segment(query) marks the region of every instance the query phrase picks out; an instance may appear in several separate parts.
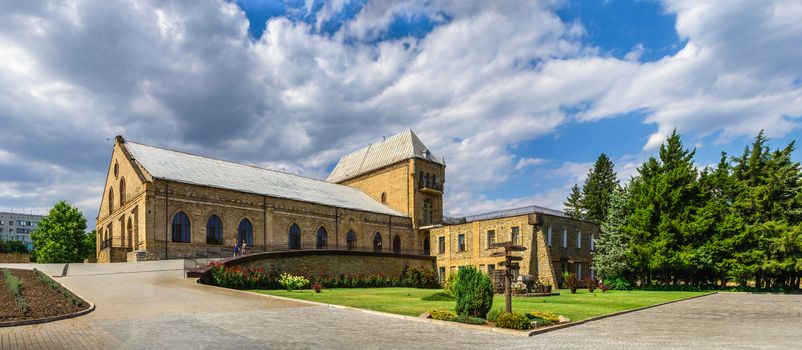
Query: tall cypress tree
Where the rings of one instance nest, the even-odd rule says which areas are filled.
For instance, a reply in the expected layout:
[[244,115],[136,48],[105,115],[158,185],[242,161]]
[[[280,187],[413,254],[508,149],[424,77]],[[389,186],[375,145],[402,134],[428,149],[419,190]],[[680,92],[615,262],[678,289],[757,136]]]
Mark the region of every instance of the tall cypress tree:
[[618,185],[613,163],[606,154],[602,153],[597,159],[593,167],[589,172],[582,189],[581,207],[587,219],[600,223],[606,219],[610,204],[611,195]]
[[596,244],[596,250],[593,257],[594,266],[599,276],[605,279],[613,277],[621,277],[629,272],[629,267],[627,259],[630,254],[629,237],[625,229],[629,213],[627,209],[628,191],[626,187],[622,188],[616,187],[610,198],[610,205],[607,217],[601,225],[601,234],[599,239]]
[[569,195],[567,199],[564,203],[565,211],[568,216],[572,218],[583,219],[585,218],[585,214],[582,208],[582,194],[580,189],[577,184],[574,184]]

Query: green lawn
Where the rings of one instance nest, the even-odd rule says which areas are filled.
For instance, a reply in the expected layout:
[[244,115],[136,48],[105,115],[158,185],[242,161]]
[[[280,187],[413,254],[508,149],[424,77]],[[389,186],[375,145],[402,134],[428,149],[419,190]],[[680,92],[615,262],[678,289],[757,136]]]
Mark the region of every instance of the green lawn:
[[[525,298],[521,297],[513,297],[513,311],[528,312],[533,310],[548,311],[569,317],[574,322],[592,317],[695,296],[706,293],[699,292],[624,291],[610,291],[603,293],[597,289],[594,294],[580,289],[575,295],[566,290],[561,290],[559,296]],[[454,310],[455,301],[422,301],[421,297],[435,293],[440,290],[406,288],[339,288],[335,289],[324,289],[321,293],[317,294],[310,290],[288,292],[284,290],[253,290],[252,292],[346,306],[405,315],[416,316],[431,309]],[[504,308],[504,296],[495,296],[493,308]]]

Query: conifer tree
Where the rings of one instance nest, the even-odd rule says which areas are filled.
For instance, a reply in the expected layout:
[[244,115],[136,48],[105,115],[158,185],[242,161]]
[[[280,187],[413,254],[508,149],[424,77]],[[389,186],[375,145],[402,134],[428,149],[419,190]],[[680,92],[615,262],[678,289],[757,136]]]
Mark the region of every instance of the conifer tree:
[[585,217],[584,212],[581,205],[582,201],[582,194],[580,188],[575,183],[567,199],[564,203],[565,209],[566,214],[571,218],[584,219]]
[[596,250],[593,257],[594,267],[599,275],[604,279],[615,277],[623,277],[628,271],[628,263],[627,259],[630,254],[629,237],[625,229],[628,216],[627,206],[628,194],[627,188],[616,187],[611,196],[609,210],[606,218],[601,225],[601,232],[599,240],[596,243]]
[[602,153],[597,159],[593,168],[589,170],[588,175],[582,189],[581,207],[587,219],[600,223],[605,220],[610,204],[610,197],[618,185],[613,163],[606,154]]

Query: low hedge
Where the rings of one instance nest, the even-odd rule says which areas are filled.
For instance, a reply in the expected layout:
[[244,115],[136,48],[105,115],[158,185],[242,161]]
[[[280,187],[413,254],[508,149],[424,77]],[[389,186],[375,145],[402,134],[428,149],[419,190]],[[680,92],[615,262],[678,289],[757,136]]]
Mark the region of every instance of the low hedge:
[[495,323],[497,327],[512,329],[522,330],[526,330],[531,328],[531,322],[529,318],[525,315],[517,312],[502,312]]

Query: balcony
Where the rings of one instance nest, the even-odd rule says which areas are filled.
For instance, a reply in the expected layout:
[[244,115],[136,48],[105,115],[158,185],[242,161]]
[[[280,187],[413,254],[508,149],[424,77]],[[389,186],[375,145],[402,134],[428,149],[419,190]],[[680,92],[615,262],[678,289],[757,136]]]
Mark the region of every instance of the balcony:
[[419,190],[424,193],[432,194],[437,195],[441,195],[443,192],[443,184],[431,183],[424,183],[420,182],[418,188]]

